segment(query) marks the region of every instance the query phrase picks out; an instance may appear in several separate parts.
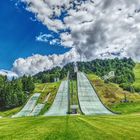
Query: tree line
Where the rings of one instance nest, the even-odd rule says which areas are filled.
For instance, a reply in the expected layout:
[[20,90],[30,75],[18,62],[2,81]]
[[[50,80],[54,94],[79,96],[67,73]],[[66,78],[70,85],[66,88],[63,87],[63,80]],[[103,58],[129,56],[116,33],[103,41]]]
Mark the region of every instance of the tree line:
[[105,83],[111,82],[119,84],[119,86],[125,90],[132,92],[140,92],[140,88],[138,89],[137,87],[137,89],[131,84],[133,84],[135,80],[135,76],[133,70],[135,66],[135,62],[130,58],[124,58],[122,59],[117,58],[113,59],[106,59],[104,60],[98,59],[88,62],[78,62],[78,67],[80,71],[84,71],[85,73],[89,73],[93,72],[97,75],[102,78],[103,76],[107,74],[111,71],[114,71],[115,76],[104,81],[107,82]]
[[[103,59],[105,60],[100,59],[96,59],[92,61],[86,62],[77,62],[78,67],[79,71],[82,71],[86,73],[94,73],[100,77],[102,78],[103,76],[107,74],[111,71],[114,71],[115,75],[115,77],[105,80],[105,82],[111,82],[119,84],[123,89],[130,91],[140,91],[140,89],[135,89],[132,85],[132,84],[135,80],[135,76],[133,70],[133,69],[135,66],[135,62],[130,58],[124,58],[122,59],[116,58],[114,59]],[[62,79],[65,77],[66,77],[68,71],[70,71],[70,73],[74,73],[74,68],[73,63],[69,63],[62,68],[60,67],[56,67],[52,69],[47,71],[41,72],[34,76],[34,80],[37,82],[53,82],[55,77],[60,77],[58,78]]]
[[24,104],[25,103],[27,99],[33,91],[35,87],[33,80],[34,79],[30,76],[24,76],[18,79],[13,79],[12,81],[8,81],[7,77],[5,76],[0,76],[0,110],[10,109],[16,107],[17,107]]
[[68,71],[74,72],[72,71],[74,71],[73,67],[73,63],[70,63],[68,64],[63,67],[62,68],[58,66],[54,68],[53,68],[50,70],[49,70],[42,72],[39,73],[32,77],[34,77],[34,82],[37,83],[41,83],[54,82],[55,77],[56,78],[59,78],[60,80],[64,79],[67,75]]
[[118,84],[127,83],[133,83],[135,80],[135,76],[133,72],[133,68],[135,67],[135,62],[130,58],[126,58],[120,59],[116,58],[114,59],[106,59],[104,60],[98,59],[88,62],[78,62],[78,67],[80,71],[84,71],[85,73],[89,73],[93,72],[97,75],[101,77],[102,77],[107,74],[111,71],[114,71],[115,75],[115,77],[110,79],[107,79],[110,81]]

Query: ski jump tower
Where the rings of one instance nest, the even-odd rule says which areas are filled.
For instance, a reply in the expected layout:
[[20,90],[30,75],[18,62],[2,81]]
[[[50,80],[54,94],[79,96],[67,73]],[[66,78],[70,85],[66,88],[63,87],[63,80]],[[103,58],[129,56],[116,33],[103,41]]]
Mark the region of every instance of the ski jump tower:
[[74,72],[77,73],[78,71],[78,69],[77,62],[74,62]]

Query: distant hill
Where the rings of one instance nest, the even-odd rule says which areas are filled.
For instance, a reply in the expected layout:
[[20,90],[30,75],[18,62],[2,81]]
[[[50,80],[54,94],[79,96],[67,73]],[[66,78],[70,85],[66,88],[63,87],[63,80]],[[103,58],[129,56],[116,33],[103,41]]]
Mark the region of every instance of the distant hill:
[[[96,59],[92,61],[86,62],[77,62],[78,67],[79,71],[82,71],[89,74],[90,73],[94,73],[100,77],[102,78],[105,75],[112,71],[113,71],[115,76],[104,81],[106,82],[111,82],[119,84],[127,90],[134,90],[132,86],[130,89],[130,87],[133,83],[135,81],[135,77],[134,72],[133,70],[136,64],[135,63],[131,58],[126,58],[120,59],[116,58],[114,59],[106,59],[102,60],[100,59]],[[42,82],[40,83],[49,82],[53,82],[54,80],[54,78],[59,77],[57,78],[62,79],[66,77],[68,71],[70,71],[70,73],[74,73],[74,63],[69,63],[62,68],[58,67],[56,67],[50,70],[42,72],[39,73],[34,76],[34,80],[37,82]]]

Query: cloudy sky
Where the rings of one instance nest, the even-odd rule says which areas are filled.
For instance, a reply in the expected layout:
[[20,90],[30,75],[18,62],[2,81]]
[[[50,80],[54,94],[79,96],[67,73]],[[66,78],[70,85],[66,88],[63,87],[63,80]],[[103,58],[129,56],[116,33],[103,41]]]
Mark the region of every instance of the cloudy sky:
[[10,0],[4,0],[0,6],[0,15],[1,19],[0,24],[1,29],[0,36],[0,69],[6,69],[11,70],[20,76],[24,74],[31,75],[38,73],[38,72],[46,70],[58,65],[62,66],[67,63],[73,61],[77,61],[81,59],[85,61],[90,60],[98,58],[131,57],[138,62],[140,59],[140,12],[140,0]]

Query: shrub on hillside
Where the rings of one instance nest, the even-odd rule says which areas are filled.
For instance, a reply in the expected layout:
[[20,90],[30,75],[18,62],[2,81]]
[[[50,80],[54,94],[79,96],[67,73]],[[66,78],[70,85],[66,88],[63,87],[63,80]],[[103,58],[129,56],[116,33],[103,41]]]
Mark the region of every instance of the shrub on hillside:
[[120,87],[124,89],[125,90],[132,92],[132,93],[136,91],[135,90],[134,86],[133,86],[129,83],[122,83],[124,84],[120,84]]

